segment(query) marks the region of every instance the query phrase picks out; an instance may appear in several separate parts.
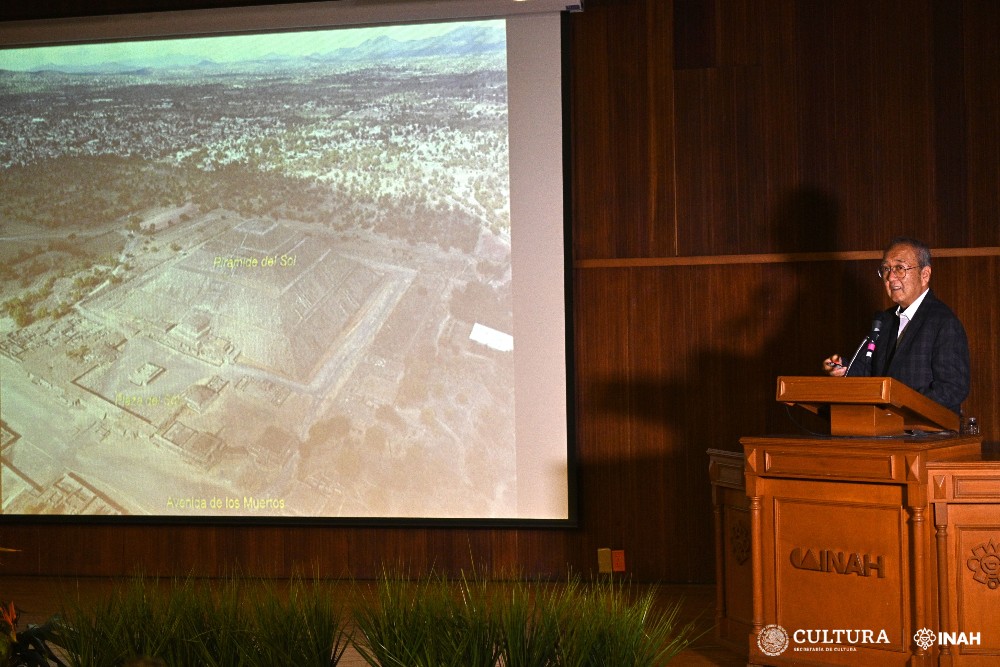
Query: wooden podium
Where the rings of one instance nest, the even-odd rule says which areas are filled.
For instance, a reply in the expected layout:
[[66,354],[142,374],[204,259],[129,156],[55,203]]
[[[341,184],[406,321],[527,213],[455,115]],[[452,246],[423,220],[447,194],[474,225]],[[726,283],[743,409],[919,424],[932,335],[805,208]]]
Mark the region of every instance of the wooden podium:
[[980,456],[982,438],[957,436],[958,416],[890,378],[817,378],[779,377],[776,400],[817,412],[829,409],[832,437],[747,437],[742,439],[746,492],[749,504],[752,560],[753,620],[749,638],[750,665],[939,665],[940,647],[915,640],[917,632],[939,632],[938,551],[946,548],[934,534],[935,520],[930,511],[928,465]]
[[849,436],[882,436],[903,435],[907,429],[934,432],[959,430],[959,418],[954,412],[920,394],[897,380],[884,377],[833,378],[828,377],[778,377],[777,400],[790,405],[797,405],[816,413],[828,407],[832,435]]

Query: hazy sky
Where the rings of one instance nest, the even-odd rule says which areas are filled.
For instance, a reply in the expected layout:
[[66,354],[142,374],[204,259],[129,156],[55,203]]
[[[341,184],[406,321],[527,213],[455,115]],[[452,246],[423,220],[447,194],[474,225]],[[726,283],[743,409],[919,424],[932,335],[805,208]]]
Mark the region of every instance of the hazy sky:
[[[0,69],[27,71],[65,67],[84,67],[111,62],[127,62],[144,66],[155,66],[157,61],[177,56],[189,56],[220,62],[236,62],[268,55],[301,56],[325,53],[352,46],[383,35],[399,41],[406,41],[442,35],[471,22],[448,22],[406,25],[331,29],[248,35],[201,37],[193,38],[37,47],[0,50]],[[504,20],[477,21],[481,25],[504,28]]]

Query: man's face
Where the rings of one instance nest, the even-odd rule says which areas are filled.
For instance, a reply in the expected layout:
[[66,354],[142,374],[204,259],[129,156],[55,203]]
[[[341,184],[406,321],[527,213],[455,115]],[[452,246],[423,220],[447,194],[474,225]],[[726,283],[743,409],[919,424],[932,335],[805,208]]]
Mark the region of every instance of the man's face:
[[904,271],[900,277],[891,271],[886,274],[883,280],[889,298],[903,309],[912,304],[928,287],[931,274],[931,266],[919,268],[916,250],[909,245],[897,245],[892,247],[884,254],[882,266],[894,267],[901,266],[913,269]]

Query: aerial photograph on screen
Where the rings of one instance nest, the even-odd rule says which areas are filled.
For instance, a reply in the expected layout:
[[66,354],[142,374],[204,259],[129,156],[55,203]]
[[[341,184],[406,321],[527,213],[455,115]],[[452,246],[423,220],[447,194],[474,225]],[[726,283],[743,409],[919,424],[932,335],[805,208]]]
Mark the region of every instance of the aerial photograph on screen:
[[205,517],[507,517],[517,511],[505,26],[503,20],[11,49],[0,52],[0,512],[12,515],[122,515]]

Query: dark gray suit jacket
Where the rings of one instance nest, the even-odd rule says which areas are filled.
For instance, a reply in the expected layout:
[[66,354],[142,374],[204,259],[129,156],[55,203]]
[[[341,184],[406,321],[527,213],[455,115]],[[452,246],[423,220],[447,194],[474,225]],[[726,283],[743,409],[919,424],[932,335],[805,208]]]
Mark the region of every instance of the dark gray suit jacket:
[[882,330],[871,359],[861,355],[850,369],[849,376],[883,376],[898,379],[911,388],[961,415],[961,402],[968,396],[970,383],[970,367],[968,341],[964,327],[952,310],[929,291],[913,318],[897,341],[895,336],[899,323],[895,306],[881,313]]

